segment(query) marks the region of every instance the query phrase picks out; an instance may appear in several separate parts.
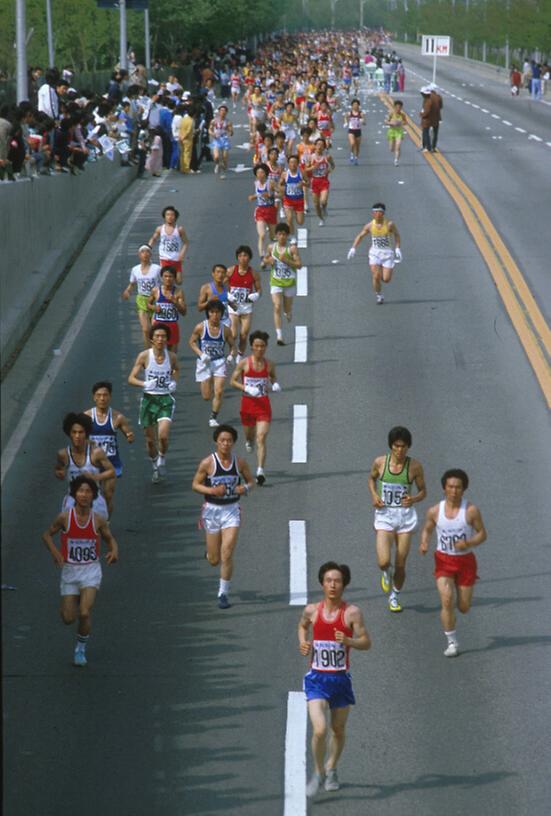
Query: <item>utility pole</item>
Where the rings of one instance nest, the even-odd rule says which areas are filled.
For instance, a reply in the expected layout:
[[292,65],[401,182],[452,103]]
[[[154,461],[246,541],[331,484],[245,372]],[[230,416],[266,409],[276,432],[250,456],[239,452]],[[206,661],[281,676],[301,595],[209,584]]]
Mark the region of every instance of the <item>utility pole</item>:
[[16,66],[17,102],[28,101],[28,79],[26,49],[26,40],[27,36],[26,27],[26,0],[16,0]]
[[151,61],[150,38],[150,31],[149,10],[147,7],[144,11],[144,22],[145,44],[145,66],[148,71],[151,69]]
[[336,4],[339,0],[331,0],[331,30],[334,30],[335,26],[335,12]]
[[120,68],[126,70],[128,66],[127,53],[127,33],[126,0],[119,0],[120,26],[120,56],[119,60]]
[[55,67],[55,57],[53,35],[51,0],[46,0],[47,35],[48,45],[48,64],[50,68]]
[[359,26],[360,24],[360,29],[363,28],[364,22],[364,7],[367,1],[368,0],[359,0],[360,8],[360,21]]

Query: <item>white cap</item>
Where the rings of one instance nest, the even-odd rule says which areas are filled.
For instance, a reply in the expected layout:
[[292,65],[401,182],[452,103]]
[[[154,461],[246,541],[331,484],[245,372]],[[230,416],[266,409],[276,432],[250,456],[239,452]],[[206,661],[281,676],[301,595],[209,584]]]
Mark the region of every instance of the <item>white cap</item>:
[[189,91],[184,91],[182,95],[182,99],[187,99],[191,98],[191,92]]
[[425,86],[420,89],[420,93],[423,94],[430,94],[431,90],[432,89],[428,86]]

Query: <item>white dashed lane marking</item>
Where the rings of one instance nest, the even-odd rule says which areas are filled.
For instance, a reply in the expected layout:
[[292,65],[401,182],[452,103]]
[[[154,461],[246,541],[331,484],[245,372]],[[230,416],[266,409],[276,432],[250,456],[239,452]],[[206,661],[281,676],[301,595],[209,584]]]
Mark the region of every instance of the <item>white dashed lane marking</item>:
[[292,448],[292,463],[307,463],[307,457],[308,416],[308,407],[304,404],[298,404],[293,406],[293,425]]

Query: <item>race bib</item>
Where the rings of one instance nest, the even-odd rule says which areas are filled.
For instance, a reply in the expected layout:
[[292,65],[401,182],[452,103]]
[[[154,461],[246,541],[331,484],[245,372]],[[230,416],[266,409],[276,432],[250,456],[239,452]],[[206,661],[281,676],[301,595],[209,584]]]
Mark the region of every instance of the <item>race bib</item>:
[[230,291],[233,296],[239,304],[245,303],[249,293],[249,288],[231,287]]
[[68,564],[81,565],[89,564],[97,561],[98,556],[96,550],[96,539],[70,539],[67,543],[67,557],[66,561]]
[[382,482],[381,487],[381,497],[387,507],[400,507],[402,504],[402,500],[405,495],[408,495],[409,492],[406,486],[402,484],[397,484]]
[[93,435],[89,438],[99,446],[103,450],[108,457],[114,457],[117,453],[117,446],[115,437],[111,435],[107,435],[101,436],[97,435]]
[[315,640],[313,644],[312,661],[312,668],[321,671],[346,671],[346,647],[341,643],[334,641],[319,641]]

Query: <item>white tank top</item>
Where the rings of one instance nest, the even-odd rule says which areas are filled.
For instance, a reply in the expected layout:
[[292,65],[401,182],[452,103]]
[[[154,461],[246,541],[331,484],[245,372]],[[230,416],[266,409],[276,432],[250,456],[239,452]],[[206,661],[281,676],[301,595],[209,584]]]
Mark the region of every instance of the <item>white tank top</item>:
[[156,386],[147,390],[147,394],[166,395],[170,393],[168,387],[172,377],[172,366],[169,353],[165,348],[165,356],[162,363],[158,363],[155,358],[154,352],[150,348],[149,353],[148,365],[145,370],[145,380],[152,380],[156,382]]
[[141,263],[132,268],[130,276],[130,282],[137,285],[137,295],[149,296],[153,288],[160,285],[160,275],[161,267],[156,264],[151,264],[145,274],[142,272]]
[[177,226],[174,226],[173,232],[169,235],[166,232],[164,223],[161,227],[159,247],[159,258],[162,260],[178,261],[178,257],[182,247],[182,241]]
[[[71,446],[67,446],[68,465],[67,472],[67,477],[69,485],[76,478],[85,472],[93,474],[100,473],[100,469],[91,463],[91,445],[87,444],[84,464],[79,466],[74,461],[71,454]],[[100,488],[99,483],[97,488]]]
[[463,499],[457,515],[452,519],[446,517],[445,512],[445,501],[440,501],[436,528],[437,536],[437,550],[451,556],[458,556],[465,555],[466,551],[461,551],[457,552],[455,549],[455,543],[459,541],[465,541],[471,538],[475,534],[472,526],[468,524],[466,518],[467,500]]

